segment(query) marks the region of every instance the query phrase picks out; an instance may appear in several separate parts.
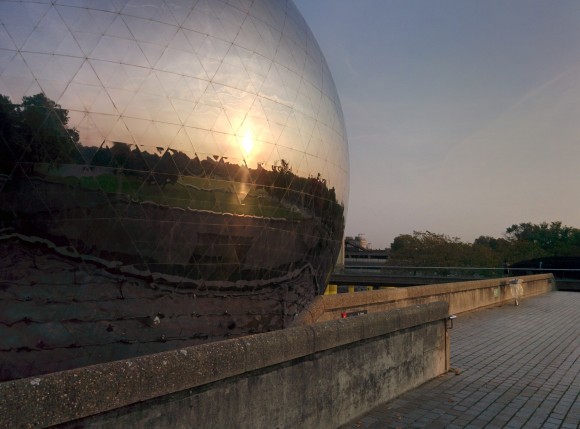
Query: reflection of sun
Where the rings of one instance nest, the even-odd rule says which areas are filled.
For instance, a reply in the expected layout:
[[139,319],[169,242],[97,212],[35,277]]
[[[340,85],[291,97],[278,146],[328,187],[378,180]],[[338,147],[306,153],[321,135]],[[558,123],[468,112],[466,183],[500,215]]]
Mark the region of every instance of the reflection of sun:
[[245,119],[244,124],[239,129],[235,136],[238,152],[243,158],[243,161],[246,166],[250,168],[256,168],[264,154],[265,147],[263,142],[260,137],[263,131],[263,127],[259,121]]
[[244,154],[245,157],[248,158],[252,150],[254,145],[254,141],[252,135],[251,130],[248,128],[245,133],[242,142],[242,147]]

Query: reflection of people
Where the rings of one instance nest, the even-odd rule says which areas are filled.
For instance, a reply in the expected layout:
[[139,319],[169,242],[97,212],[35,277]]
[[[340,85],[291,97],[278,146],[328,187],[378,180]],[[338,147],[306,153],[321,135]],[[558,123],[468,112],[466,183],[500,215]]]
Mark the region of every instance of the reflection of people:
[[511,294],[515,299],[515,305],[517,306],[519,305],[519,301],[518,301],[521,296],[523,296],[523,280],[521,279],[514,279],[510,281],[510,288]]
[[510,269],[509,271],[509,269],[510,265],[506,259],[503,263],[504,272],[504,276],[509,276]]

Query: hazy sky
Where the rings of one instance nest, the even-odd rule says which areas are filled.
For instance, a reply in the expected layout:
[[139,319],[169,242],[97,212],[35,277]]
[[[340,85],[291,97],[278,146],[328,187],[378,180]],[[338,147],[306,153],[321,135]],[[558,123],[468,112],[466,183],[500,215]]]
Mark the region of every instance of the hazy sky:
[[388,247],[395,236],[417,230],[448,234],[469,242],[480,235],[501,236],[513,223],[561,220],[566,225],[580,228],[580,1],[496,0],[294,0],[317,38],[333,74],[344,112],[349,140],[351,169],[350,196],[346,232],[348,236],[363,233],[375,248]]

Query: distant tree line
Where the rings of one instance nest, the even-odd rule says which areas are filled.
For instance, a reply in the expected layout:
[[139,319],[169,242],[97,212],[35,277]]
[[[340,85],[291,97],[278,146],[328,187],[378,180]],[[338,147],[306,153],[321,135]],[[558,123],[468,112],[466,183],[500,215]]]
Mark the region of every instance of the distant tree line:
[[537,258],[555,256],[580,256],[580,229],[563,225],[561,221],[543,222],[539,224],[525,223],[515,224],[508,227],[502,238],[496,238],[489,236],[480,236],[471,243],[462,242],[459,238],[427,231],[423,232],[415,231],[411,234],[403,234],[396,237],[391,246],[390,265],[400,265],[428,267],[501,267],[506,263],[511,264],[515,262]]

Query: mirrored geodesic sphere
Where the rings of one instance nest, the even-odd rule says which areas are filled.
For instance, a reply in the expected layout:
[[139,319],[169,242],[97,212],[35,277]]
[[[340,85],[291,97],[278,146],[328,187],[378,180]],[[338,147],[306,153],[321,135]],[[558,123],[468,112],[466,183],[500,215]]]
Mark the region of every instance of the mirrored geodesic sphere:
[[[174,339],[181,345],[209,338],[280,328],[321,289],[336,260],[344,228],[344,209],[348,195],[348,151],[341,109],[332,78],[315,39],[291,0],[156,0],[145,2],[133,0],[0,1],[0,257],[5,281],[2,302],[27,303],[4,314],[4,326],[16,327],[3,338],[12,338],[1,349],[27,350],[31,367],[40,367],[37,355],[48,350],[78,349],[55,360],[90,364],[97,349],[103,360],[133,355],[127,345],[137,343],[142,353],[167,348]],[[98,348],[96,344],[116,344],[108,349]],[[15,341],[14,332],[26,332]]]

